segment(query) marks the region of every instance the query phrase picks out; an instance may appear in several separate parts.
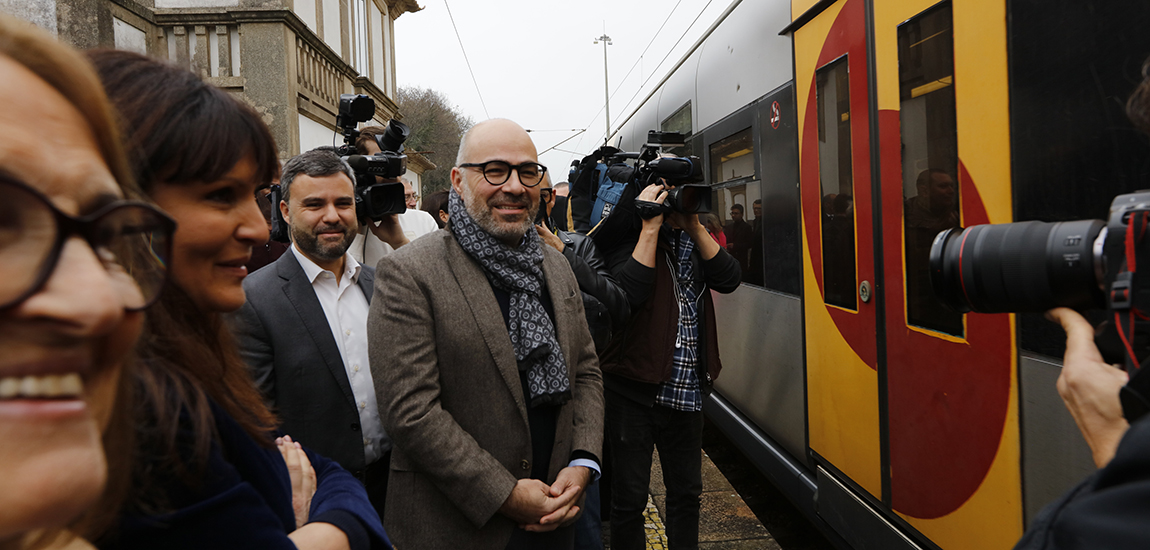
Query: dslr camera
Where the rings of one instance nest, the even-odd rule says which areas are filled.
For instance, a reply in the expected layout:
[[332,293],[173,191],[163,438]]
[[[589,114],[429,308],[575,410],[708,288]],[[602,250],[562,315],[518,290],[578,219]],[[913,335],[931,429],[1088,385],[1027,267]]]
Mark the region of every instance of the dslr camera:
[[[373,136],[381,152],[371,155],[358,154],[355,144],[361,133],[356,128],[360,122],[371,120],[375,112],[374,100],[367,95],[341,94],[336,122],[344,139],[344,144],[336,149],[336,153],[351,166],[355,174],[355,198],[357,219],[362,226],[367,220],[378,221],[388,215],[406,212],[403,184],[396,182],[380,183],[377,178],[394,179],[406,173],[407,158],[403,151],[403,144],[409,134],[408,126],[392,118],[384,134]],[[289,233],[278,207],[281,197],[279,185],[273,185],[268,199],[272,202],[271,214],[271,238],[281,242],[290,242]]]
[[1085,310],[1106,310],[1106,320],[1095,341],[1107,362],[1124,362],[1131,379],[1120,395],[1126,417],[1131,423],[1150,409],[1150,376],[1135,376],[1150,359],[1150,242],[1147,237],[1150,214],[1150,190],[1115,196],[1107,220],[1080,220],[1051,223],[1033,221],[947,229],[935,237],[930,253],[930,274],[932,287],[939,300],[959,313],[1041,312],[1059,306]]

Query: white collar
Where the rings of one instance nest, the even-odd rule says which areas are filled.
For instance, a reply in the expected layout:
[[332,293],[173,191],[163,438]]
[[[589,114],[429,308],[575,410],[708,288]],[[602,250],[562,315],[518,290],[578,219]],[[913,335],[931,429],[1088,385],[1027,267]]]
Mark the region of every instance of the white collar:
[[[290,248],[299,262],[309,281],[313,284],[322,273],[331,271],[325,270],[303,254],[294,242]],[[345,263],[343,277],[348,277],[354,283],[358,283],[358,276],[361,271],[361,264],[349,253],[345,253],[344,257]]]

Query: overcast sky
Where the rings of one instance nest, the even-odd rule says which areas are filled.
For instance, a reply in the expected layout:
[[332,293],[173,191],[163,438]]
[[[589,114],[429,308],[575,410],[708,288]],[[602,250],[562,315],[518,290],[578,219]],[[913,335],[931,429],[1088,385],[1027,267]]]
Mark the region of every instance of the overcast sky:
[[[475,122],[497,117],[509,118],[531,131],[542,162],[551,170],[554,183],[565,180],[570,162],[594,150],[605,137],[603,45],[593,41],[606,32],[614,44],[607,47],[612,129],[616,129],[730,4],[729,0],[419,0],[424,10],[403,15],[395,22],[397,83],[401,87],[422,87],[439,91]],[[582,128],[587,130],[549,152],[542,152],[579,133]],[[432,158],[439,165],[452,164],[454,159]],[[464,53],[475,76],[473,82]],[[457,39],[451,17],[459,31]]]

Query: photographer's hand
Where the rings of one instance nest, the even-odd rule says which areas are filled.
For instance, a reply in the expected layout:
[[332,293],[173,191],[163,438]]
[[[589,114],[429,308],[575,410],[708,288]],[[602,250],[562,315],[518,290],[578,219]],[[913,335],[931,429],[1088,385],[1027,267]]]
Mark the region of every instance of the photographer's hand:
[[1118,393],[1128,379],[1126,372],[1104,362],[1093,340],[1094,331],[1089,322],[1076,312],[1067,308],[1057,308],[1047,312],[1047,319],[1060,323],[1067,334],[1067,343],[1062,371],[1057,382],[1058,391],[1091,449],[1095,463],[1099,468],[1103,467],[1113,458],[1119,442],[1129,426],[1123,415]]
[[688,233],[694,242],[704,261],[712,259],[722,249],[719,245],[709,234],[706,229],[700,222],[698,218],[698,214],[687,214],[676,212],[671,212],[668,217],[671,224],[682,229]]
[[371,232],[382,241],[390,245],[393,249],[397,249],[409,243],[410,242],[399,223],[397,214],[391,214],[383,217],[377,224],[368,219],[367,225]]
[[541,239],[545,244],[552,247],[561,253],[565,250],[565,245],[561,239],[544,227],[536,224],[535,228]]
[[[640,238],[633,251],[632,257],[641,264],[647,267],[655,267],[657,243],[659,230],[662,225],[664,216],[660,215],[643,220]],[[667,199],[668,193],[663,183],[657,183],[648,186],[638,195],[637,199],[661,204]]]

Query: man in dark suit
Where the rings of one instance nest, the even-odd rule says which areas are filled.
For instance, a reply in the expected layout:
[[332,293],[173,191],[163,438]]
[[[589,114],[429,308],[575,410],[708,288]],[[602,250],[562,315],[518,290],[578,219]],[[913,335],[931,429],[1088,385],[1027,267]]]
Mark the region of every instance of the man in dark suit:
[[544,173],[529,135],[513,121],[498,119],[479,123],[465,134],[452,178],[449,225],[380,260],[389,277],[377,279],[368,325],[371,365],[383,421],[394,442],[388,495],[399,500],[388,507],[384,520],[389,535],[399,548],[500,550],[506,548],[570,549],[584,488],[598,476],[603,427],[602,381],[576,278],[563,255],[542,243],[532,224],[540,204],[538,187]]
[[[248,300],[233,318],[233,326],[244,358],[262,392],[281,418],[281,430],[306,446],[338,462],[366,485],[372,503],[382,517],[391,444],[380,420],[368,358],[366,324],[375,270],[359,264],[347,251],[358,229],[354,196],[354,173],[346,163],[329,151],[310,151],[287,161],[281,179],[282,200],[279,206],[290,228],[293,244],[278,260],[248,277],[243,283]],[[371,228],[382,240],[405,241],[397,222],[391,219]]]

